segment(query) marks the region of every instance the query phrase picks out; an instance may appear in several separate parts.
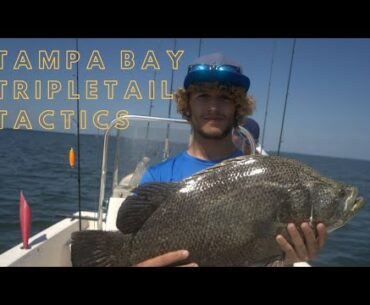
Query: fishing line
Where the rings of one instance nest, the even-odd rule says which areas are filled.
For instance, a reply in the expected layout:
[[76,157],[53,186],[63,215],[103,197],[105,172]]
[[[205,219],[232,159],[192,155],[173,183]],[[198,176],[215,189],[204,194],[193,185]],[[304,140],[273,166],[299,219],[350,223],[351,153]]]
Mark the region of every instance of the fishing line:
[[[77,176],[78,184],[78,202],[79,222],[79,228],[80,232],[82,230],[81,221],[81,185],[80,180],[81,182],[80,175],[80,117],[79,96],[79,62],[77,62],[76,69],[76,74],[77,72],[76,78],[77,100],[76,98],[77,104],[77,157],[78,177]],[[78,38],[76,38],[76,49],[77,53],[79,51],[78,44]]]
[[287,103],[289,91],[291,76],[292,69],[293,63],[294,53],[295,49],[296,39],[294,39],[293,42],[291,58],[289,74],[288,79],[287,89],[286,92],[284,108],[283,113],[282,123],[280,133],[278,148],[277,153],[278,157],[280,154],[280,149],[282,141],[283,130],[284,126]]

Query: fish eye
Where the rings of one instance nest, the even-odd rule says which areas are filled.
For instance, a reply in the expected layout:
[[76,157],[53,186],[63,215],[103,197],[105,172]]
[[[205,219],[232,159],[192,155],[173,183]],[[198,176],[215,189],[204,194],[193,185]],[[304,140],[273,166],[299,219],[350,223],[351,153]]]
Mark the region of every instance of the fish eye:
[[339,192],[339,196],[344,197],[346,195],[346,191],[344,189],[340,189]]

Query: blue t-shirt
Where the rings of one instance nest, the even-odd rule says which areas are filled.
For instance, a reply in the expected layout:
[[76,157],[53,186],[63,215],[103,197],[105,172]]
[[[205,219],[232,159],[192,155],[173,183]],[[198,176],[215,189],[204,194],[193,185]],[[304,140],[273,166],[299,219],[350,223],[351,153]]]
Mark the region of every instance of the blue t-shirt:
[[231,155],[223,159],[215,161],[204,160],[194,157],[190,155],[185,151],[180,153],[175,156],[149,168],[144,174],[140,181],[140,185],[151,182],[177,182],[189,177],[198,172],[223,161],[232,158],[243,155],[241,151],[235,150]]

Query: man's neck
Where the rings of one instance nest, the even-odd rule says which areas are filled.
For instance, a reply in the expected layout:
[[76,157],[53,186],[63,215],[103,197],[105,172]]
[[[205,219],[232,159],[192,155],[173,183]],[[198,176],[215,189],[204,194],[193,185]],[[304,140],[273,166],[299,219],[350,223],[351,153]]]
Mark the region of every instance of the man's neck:
[[193,140],[187,151],[191,155],[197,158],[205,160],[209,160],[213,161],[223,159],[227,157],[232,154],[232,152],[236,149],[233,143],[230,135],[222,139],[206,139],[199,135],[194,135]]

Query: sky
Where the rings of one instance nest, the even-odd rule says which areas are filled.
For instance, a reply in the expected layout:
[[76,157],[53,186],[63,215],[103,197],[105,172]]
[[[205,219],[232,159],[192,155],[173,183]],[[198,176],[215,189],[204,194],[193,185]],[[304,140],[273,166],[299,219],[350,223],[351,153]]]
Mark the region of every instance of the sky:
[[[80,57],[78,64],[79,88],[80,93],[84,92],[86,80],[98,80],[98,100],[86,100],[82,94],[80,101],[80,110],[87,110],[87,127],[81,133],[95,134],[99,132],[92,123],[93,114],[102,109],[109,111],[109,116],[101,121],[107,122],[114,118],[117,111],[126,110],[131,114],[148,115],[151,102],[148,97],[148,81],[156,78],[156,100],[152,101],[152,116],[168,117],[169,100],[160,100],[160,80],[167,80],[169,90],[173,79],[172,90],[182,86],[187,67],[198,55],[220,52],[240,63],[244,72],[252,80],[249,92],[256,100],[256,109],[252,116],[261,126],[261,136],[265,117],[267,96],[270,89],[269,105],[267,113],[264,147],[268,152],[277,150],[282,122],[285,99],[287,94],[288,78],[292,53],[293,39],[230,39],[223,38],[183,39],[85,39],[78,39]],[[370,39],[314,39],[302,38],[296,40],[281,148],[282,152],[288,152],[370,160]],[[63,117],[59,114],[59,110],[76,110],[76,101],[67,100],[67,80],[76,80],[76,64],[71,71],[65,67],[66,50],[76,50],[76,39],[0,39],[0,50],[6,50],[0,71],[0,80],[8,80],[8,85],[3,87],[4,95],[0,102],[0,111],[7,111],[7,115],[3,115],[3,128],[13,128],[21,109],[26,111],[34,130],[44,130],[38,123],[39,114],[47,109],[56,111],[54,117],[48,117],[47,121],[55,123],[54,131],[76,133],[76,124],[72,123],[70,131],[63,128]],[[38,69],[38,50],[60,50],[60,69],[56,71]],[[29,100],[13,100],[13,80],[25,80],[28,85]],[[136,80],[143,95],[142,101],[132,98],[126,101],[122,98],[130,80]],[[120,50],[131,50],[135,57],[135,65],[132,70],[120,70]],[[59,80],[63,87],[53,100],[46,100],[46,85],[48,80]],[[153,50],[161,70],[156,71],[151,67],[144,71],[140,68],[149,49]],[[93,50],[98,50],[105,67],[104,71],[94,68],[88,71],[86,67]],[[32,65],[32,71],[23,67],[18,70],[13,69],[20,51],[25,50]],[[173,71],[166,50],[183,50],[178,69]],[[103,80],[118,80],[114,100],[108,100]],[[33,98],[35,80],[41,80],[43,97],[40,101]],[[170,117],[180,118],[173,101]],[[273,59],[271,82],[269,87],[270,72]]]

